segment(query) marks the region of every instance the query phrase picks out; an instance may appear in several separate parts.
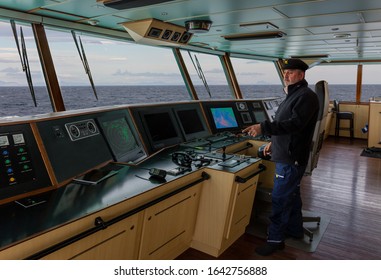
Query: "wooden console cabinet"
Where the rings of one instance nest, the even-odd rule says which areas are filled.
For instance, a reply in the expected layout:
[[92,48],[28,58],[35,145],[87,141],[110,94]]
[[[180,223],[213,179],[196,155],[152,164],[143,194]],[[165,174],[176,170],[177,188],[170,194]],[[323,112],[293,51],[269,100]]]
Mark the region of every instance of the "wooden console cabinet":
[[370,102],[369,114],[369,118],[368,139],[368,147],[374,147],[381,148],[381,102]]
[[200,194],[200,186],[203,184],[198,184],[149,208],[144,211],[143,228],[139,255],[139,259],[173,259],[190,247],[197,215],[197,211]]
[[258,170],[259,161],[238,170],[227,170],[208,168],[207,171],[210,175],[210,179],[204,183],[201,193],[199,208],[195,231],[191,247],[216,257],[220,255],[224,251],[245,232],[246,227],[249,223],[257,185],[258,175],[255,176],[243,183],[236,182],[236,177],[246,177]]

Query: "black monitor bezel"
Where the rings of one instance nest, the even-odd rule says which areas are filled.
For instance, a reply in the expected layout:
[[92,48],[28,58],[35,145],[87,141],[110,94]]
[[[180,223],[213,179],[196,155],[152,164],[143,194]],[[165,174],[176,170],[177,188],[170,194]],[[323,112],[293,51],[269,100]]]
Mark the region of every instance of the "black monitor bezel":
[[[234,102],[220,102],[222,103],[217,103],[205,104],[204,107],[205,111],[206,111],[209,123],[211,129],[213,134],[227,131],[232,132],[240,131],[242,126],[242,122],[240,118],[239,116],[238,118],[238,113]],[[233,112],[237,123],[237,127],[221,128],[217,128],[217,127],[214,120],[212,112],[212,109],[217,108],[227,108],[227,107],[232,109]]]
[[[109,112],[96,118],[103,136],[108,146],[113,157],[116,162],[136,162],[146,155],[145,154],[142,144],[134,127],[131,120],[128,116],[127,112],[123,112],[117,111],[119,112]],[[124,119],[131,132],[133,137],[135,140],[136,147],[128,152],[123,154],[117,154],[110,143],[110,138],[109,140],[107,133],[106,135],[105,128],[103,122],[117,120],[120,119]]]
[[[190,141],[198,138],[202,138],[210,135],[210,132],[200,106],[196,104],[192,105],[180,105],[174,108],[173,109],[174,112],[185,141]],[[192,133],[186,133],[183,124],[179,115],[180,112],[184,111],[188,111],[191,110],[195,110],[204,130]]]
[[[138,110],[138,114],[140,119],[141,126],[142,125],[147,143],[150,148],[151,152],[155,152],[161,149],[184,142],[181,131],[175,116],[170,107],[145,107],[147,108],[142,108]],[[151,114],[160,114],[163,113],[167,113],[172,124],[174,129],[176,136],[157,141],[154,140],[149,129],[149,126],[145,118],[146,115]]]

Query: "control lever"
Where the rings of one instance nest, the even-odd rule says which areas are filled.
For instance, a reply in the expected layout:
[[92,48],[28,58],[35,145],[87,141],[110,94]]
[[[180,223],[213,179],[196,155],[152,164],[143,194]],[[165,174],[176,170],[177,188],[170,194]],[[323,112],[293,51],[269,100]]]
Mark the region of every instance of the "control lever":
[[223,163],[226,159],[226,146],[223,146],[222,148],[223,150],[222,159]]

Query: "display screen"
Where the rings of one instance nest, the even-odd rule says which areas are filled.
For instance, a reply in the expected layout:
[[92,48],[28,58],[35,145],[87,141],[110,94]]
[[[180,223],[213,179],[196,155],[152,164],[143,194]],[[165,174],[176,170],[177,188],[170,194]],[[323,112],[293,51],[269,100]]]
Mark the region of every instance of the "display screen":
[[176,137],[178,136],[175,128],[170,116],[168,112],[160,112],[156,113],[152,113],[144,114],[144,118],[147,125],[148,131],[150,135],[153,142],[156,142]]
[[211,111],[214,122],[217,129],[222,129],[235,128],[239,127],[232,107],[222,107],[220,108],[211,108]]
[[180,122],[185,134],[191,134],[201,132],[205,130],[202,122],[196,109],[190,109],[186,110],[181,110],[177,111],[177,114],[179,118]]
[[116,159],[116,160],[120,160],[133,151],[140,148],[128,123],[124,116],[118,118],[106,120],[101,121],[101,126],[108,143]]
[[266,116],[265,112],[263,111],[253,111],[255,118],[257,123],[265,121],[267,119]]

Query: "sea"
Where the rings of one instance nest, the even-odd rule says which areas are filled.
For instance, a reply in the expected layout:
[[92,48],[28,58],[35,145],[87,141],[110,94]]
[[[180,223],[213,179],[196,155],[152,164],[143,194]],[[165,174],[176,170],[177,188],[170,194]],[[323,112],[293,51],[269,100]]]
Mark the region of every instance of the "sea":
[[[184,86],[176,85],[167,86],[155,85],[146,85],[142,86],[96,86],[95,88],[97,99],[93,90],[90,86],[62,86],[61,91],[64,101],[66,110],[71,110],[114,105],[125,105],[142,103],[169,102],[187,101],[191,100],[190,96]],[[0,117],[27,116],[47,113],[52,112],[52,108],[46,87],[40,86],[35,86],[33,90],[36,100],[37,106],[35,106],[30,91],[28,87],[0,87]],[[278,97],[284,96],[283,90],[281,85],[241,85],[240,87],[244,98],[251,99]],[[200,100],[228,99],[232,99],[233,97],[227,85],[210,85],[207,87],[200,85],[195,86]],[[340,101],[355,101],[356,91],[356,85],[352,84],[339,85],[333,84],[328,86],[329,90],[330,101],[336,99]],[[362,88],[362,102],[367,102],[371,98],[381,96],[381,84],[365,84]]]

